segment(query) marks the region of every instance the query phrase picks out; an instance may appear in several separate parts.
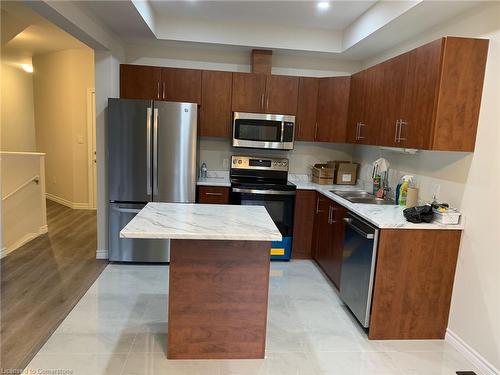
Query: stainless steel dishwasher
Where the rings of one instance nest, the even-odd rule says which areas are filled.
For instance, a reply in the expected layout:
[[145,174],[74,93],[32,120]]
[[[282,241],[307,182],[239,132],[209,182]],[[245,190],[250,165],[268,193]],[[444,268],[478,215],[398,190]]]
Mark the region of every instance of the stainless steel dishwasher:
[[349,211],[344,218],[345,226],[345,232],[343,248],[343,255],[340,288],[340,297],[349,308],[358,320],[365,328],[369,327],[371,305],[376,259],[378,236],[379,229]]

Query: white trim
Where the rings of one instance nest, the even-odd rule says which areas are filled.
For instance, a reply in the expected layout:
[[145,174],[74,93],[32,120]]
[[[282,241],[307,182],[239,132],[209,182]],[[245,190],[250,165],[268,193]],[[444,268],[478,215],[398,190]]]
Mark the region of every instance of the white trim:
[[500,375],[500,371],[497,369],[483,357],[475,350],[470,346],[459,336],[448,328],[444,339],[459,352],[468,360],[475,366],[479,369],[482,375]]
[[108,250],[102,249],[97,249],[96,252],[96,259],[108,259]]
[[96,132],[95,125],[96,127],[95,110],[95,88],[88,88],[87,91],[87,149],[88,172],[88,208],[95,209],[96,207],[96,187],[94,171],[95,167],[95,159],[94,155],[95,149],[95,136]]
[[95,208],[90,208],[88,204],[88,203],[73,202],[49,193],[46,193],[46,198],[50,200],[68,207],[72,209],[85,210],[95,210]]
[[46,154],[47,153],[29,152],[23,152],[5,151],[1,151],[0,154],[3,155],[18,155],[37,156],[45,156]]
[[44,225],[39,228],[38,232],[29,233],[19,240],[7,248],[8,247],[2,247],[1,251],[0,252],[0,259],[4,257],[20,247],[33,240],[41,235],[45,234],[48,230],[47,225]]

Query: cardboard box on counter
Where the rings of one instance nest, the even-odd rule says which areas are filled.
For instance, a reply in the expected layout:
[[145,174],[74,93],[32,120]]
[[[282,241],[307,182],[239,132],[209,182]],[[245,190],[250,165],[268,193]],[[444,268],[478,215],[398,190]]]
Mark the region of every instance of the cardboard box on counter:
[[334,161],[335,165],[335,184],[344,185],[355,185],[357,181],[357,176],[359,167],[359,163],[352,162],[346,161]]
[[332,185],[334,180],[335,172],[335,166],[330,164],[330,162],[325,164],[319,163],[315,164],[312,168],[312,182],[322,185]]

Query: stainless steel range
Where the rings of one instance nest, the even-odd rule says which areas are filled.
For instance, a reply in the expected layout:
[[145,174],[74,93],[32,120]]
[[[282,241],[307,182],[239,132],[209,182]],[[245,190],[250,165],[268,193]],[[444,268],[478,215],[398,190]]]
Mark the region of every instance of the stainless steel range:
[[296,186],[288,181],[288,173],[289,163],[288,159],[278,158],[239,156],[232,156],[230,173],[231,183],[231,191],[230,198],[231,204],[248,205],[260,205],[265,207],[283,236],[283,240],[272,242],[271,259],[277,259],[286,260],[290,259],[292,244],[293,226]]

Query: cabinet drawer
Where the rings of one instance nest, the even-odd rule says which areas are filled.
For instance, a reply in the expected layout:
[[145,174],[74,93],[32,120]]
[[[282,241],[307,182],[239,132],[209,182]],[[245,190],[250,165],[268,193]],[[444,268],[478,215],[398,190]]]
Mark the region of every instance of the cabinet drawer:
[[199,186],[198,191],[198,203],[215,204],[229,204],[229,188],[223,187]]

